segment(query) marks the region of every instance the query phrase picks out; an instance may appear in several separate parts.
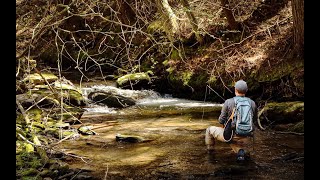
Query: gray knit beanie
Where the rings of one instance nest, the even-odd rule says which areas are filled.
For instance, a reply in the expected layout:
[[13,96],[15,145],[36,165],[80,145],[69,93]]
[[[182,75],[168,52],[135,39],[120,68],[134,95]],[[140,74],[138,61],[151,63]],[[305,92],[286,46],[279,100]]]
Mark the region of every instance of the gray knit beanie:
[[248,89],[247,84],[245,81],[241,80],[240,80],[236,82],[234,87],[236,87],[234,88],[241,92],[245,92],[243,93],[247,92]]

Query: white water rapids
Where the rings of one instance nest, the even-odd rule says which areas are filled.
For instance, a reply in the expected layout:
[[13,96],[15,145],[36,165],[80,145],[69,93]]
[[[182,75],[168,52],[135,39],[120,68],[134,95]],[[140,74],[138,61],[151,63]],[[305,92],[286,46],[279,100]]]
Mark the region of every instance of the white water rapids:
[[[86,98],[90,92],[99,91],[110,92],[114,94],[132,98],[132,99],[136,100],[136,105],[129,108],[150,109],[148,108],[163,109],[176,109],[174,110],[184,109],[184,110],[192,108],[202,108],[206,109],[215,107],[219,107],[223,106],[220,104],[209,102],[190,100],[185,99],[175,98],[168,94],[161,95],[157,92],[150,90],[138,90],[120,89],[112,86],[102,85],[94,85],[90,87],[85,87],[81,89],[83,93]],[[85,109],[89,114],[93,113],[114,114],[120,114],[124,113],[123,111],[115,108],[110,108],[106,105],[96,104],[88,99],[89,104]]]

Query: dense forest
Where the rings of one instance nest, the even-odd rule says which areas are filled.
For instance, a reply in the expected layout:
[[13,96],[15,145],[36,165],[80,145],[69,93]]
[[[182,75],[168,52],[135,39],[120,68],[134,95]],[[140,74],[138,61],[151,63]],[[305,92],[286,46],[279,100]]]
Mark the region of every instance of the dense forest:
[[[265,120],[276,119],[274,124],[293,124],[285,128],[291,132],[303,134],[304,70],[304,0],[239,0],[115,0],[99,1],[87,0],[16,0],[16,175],[17,179],[39,179],[47,177],[54,179],[68,179],[70,172],[68,164],[56,159],[64,153],[53,148],[60,143],[73,137],[75,132],[70,130],[70,124],[81,123],[81,117],[88,102],[79,87],[84,82],[114,82],[117,88],[135,90],[151,90],[178,98],[219,103],[234,95],[234,82],[243,78],[249,86],[248,96],[255,100],[259,107],[261,118]],[[99,96],[93,93],[92,98]],[[128,99],[125,104],[131,104]],[[261,129],[266,129],[259,124]]]

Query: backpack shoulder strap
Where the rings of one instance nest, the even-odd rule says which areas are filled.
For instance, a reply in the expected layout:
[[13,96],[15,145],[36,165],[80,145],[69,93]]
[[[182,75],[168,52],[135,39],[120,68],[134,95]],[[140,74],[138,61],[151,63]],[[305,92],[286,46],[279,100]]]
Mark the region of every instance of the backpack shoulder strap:
[[235,105],[229,118],[229,120],[230,118],[232,122],[233,120],[234,115],[235,111],[235,107],[236,109]]
[[241,97],[236,96],[234,98],[233,96],[234,103],[234,107],[236,107],[237,103],[240,98]]

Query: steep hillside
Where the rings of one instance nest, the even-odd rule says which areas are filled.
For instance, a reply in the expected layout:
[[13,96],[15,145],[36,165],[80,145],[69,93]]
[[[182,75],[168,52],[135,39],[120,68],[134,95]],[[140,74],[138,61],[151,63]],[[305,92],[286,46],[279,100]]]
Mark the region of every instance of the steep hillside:
[[[219,39],[198,48],[187,47],[184,52],[188,53],[183,60],[170,59],[171,68],[170,81],[179,82],[183,85],[178,91],[176,88],[178,94],[185,94],[187,98],[191,94],[197,99],[209,98],[218,95],[227,97],[233,95],[233,83],[239,79],[243,79],[247,80],[250,87],[249,95],[262,100],[270,99],[280,101],[303,99],[304,95],[304,66],[303,57],[296,56],[292,50],[293,41],[292,18],[290,2],[282,2],[275,6],[259,5],[262,7],[252,12],[252,16],[256,14],[255,20],[245,20],[242,24],[247,34],[230,32],[226,33]],[[173,85],[177,88],[177,82]],[[257,21],[257,23],[252,22]]]
[[[237,30],[231,29],[219,1],[191,1],[187,4],[170,1],[141,1],[130,2],[123,0],[106,2],[98,1],[44,1],[40,0],[24,1],[16,1],[17,53],[17,79],[21,79],[32,71],[29,64],[30,60],[36,63],[39,70],[43,72],[51,71],[75,81],[90,81],[94,79],[114,79],[130,73],[151,72],[152,84],[142,84],[138,86],[128,86],[136,88],[151,88],[163,93],[171,93],[177,97],[187,97],[193,99],[219,101],[233,95],[233,83],[240,78],[246,80],[251,88],[248,95],[260,100],[272,99],[277,101],[296,100],[302,100],[304,96],[304,67],[303,58],[293,54],[293,44],[291,2],[286,0],[244,1],[230,1],[229,6],[239,26]],[[34,6],[39,8],[30,8]]]

